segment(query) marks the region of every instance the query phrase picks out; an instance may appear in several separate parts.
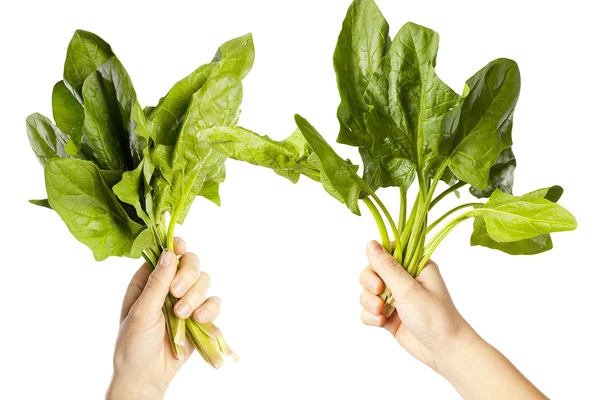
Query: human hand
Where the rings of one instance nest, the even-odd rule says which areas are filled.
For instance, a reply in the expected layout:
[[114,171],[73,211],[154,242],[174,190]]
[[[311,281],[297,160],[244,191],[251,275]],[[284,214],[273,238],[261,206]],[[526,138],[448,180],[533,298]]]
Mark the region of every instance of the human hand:
[[[444,353],[458,337],[464,334],[475,334],[472,329],[455,307],[437,265],[431,260],[415,280],[377,241],[370,241],[367,246],[367,254],[370,264],[360,273],[360,282],[364,289],[360,297],[360,302],[363,307],[361,318],[364,324],[383,327],[393,335],[401,346],[417,359],[439,372],[439,362],[443,357]],[[384,290],[384,281],[395,298],[395,310],[387,319],[383,313],[384,303],[378,295]]]
[[173,353],[166,330],[165,321],[162,310],[165,299],[169,292],[179,300],[175,305],[175,314],[180,318],[185,319],[191,316],[201,324],[214,320],[220,312],[220,298],[206,296],[210,283],[210,277],[204,272],[200,270],[198,257],[194,253],[186,252],[185,242],[177,237],[175,243],[175,254],[171,251],[164,251],[154,271],[145,264],[135,273],[129,285],[124,298],[121,314],[121,324],[116,344],[113,362],[114,368],[113,378],[107,393],[107,399],[162,399],[171,380],[179,369],[194,351],[194,347],[187,337],[183,358],[178,360]]

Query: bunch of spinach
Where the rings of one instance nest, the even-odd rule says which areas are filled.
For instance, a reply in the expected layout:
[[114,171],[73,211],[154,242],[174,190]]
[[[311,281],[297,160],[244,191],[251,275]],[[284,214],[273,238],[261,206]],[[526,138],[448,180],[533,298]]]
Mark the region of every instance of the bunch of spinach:
[[[251,34],[247,34],[222,44],[211,62],[201,66],[174,85],[155,107],[141,108],[129,75],[108,44],[95,34],[78,29],[68,45],[63,78],[54,87],[52,94],[52,108],[55,124],[38,112],[27,117],[27,132],[31,146],[44,169],[47,199],[30,201],[35,204],[50,208],[57,212],[75,238],[89,247],[98,261],[111,256],[144,257],[149,267],[154,268],[163,248],[173,249],[174,225],[182,224],[194,199],[199,195],[220,205],[218,189],[225,176],[224,162],[226,158],[202,140],[199,131],[214,126],[233,126],[237,122],[242,95],[242,80],[253,66],[254,50]],[[217,368],[223,364],[223,356],[233,355],[220,332],[213,323],[199,324],[190,318],[184,321],[176,317],[173,310],[176,299],[169,294],[163,308],[167,329],[175,356],[180,357],[187,336],[206,361]]]
[[[555,186],[534,191],[521,196],[512,195],[513,175],[516,164],[511,137],[513,114],[520,90],[520,73],[516,63],[505,58],[492,61],[468,79],[462,95],[457,94],[436,75],[435,69],[439,38],[436,32],[413,23],[404,24],[392,41],[388,35],[388,24],[373,0],[354,0],[347,12],[333,57],[341,101],[337,114],[340,124],[338,142],[358,147],[363,163],[362,179],[357,173],[359,167],[340,157],[315,129],[303,118],[296,114],[297,131],[284,141],[275,141],[239,127],[217,127],[202,132],[213,147],[229,157],[269,168],[294,182],[302,175],[321,182],[326,191],[343,203],[355,214],[359,214],[359,199],[365,203],[378,225],[383,245],[413,277],[418,275],[438,245],[460,222],[474,217],[474,230],[470,244],[484,246],[511,254],[536,254],[553,248],[549,233],[576,229],[576,219],[556,202],[562,194],[562,188]],[[468,202],[450,210],[433,222],[428,214],[444,197],[470,184],[470,193],[483,201]],[[398,187],[400,202],[399,218],[395,221],[375,192],[379,187]],[[418,187],[412,208],[408,213],[407,190],[416,180]],[[394,301],[388,289],[382,294],[388,316],[393,310]],[[436,196],[436,189],[441,180],[449,187]],[[442,223],[447,222],[428,239],[429,234]],[[396,241],[392,246],[388,228]],[[454,216],[461,209],[467,210]]]

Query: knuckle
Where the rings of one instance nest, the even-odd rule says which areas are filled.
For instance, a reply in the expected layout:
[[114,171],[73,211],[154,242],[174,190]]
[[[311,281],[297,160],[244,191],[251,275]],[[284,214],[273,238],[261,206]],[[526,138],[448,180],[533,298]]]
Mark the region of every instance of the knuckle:
[[380,264],[382,268],[388,270],[392,270],[398,267],[399,264],[398,263],[396,259],[392,257],[386,257]]
[[146,284],[146,287],[153,290],[159,288],[160,286],[161,281],[160,279],[154,271],[153,273],[149,275],[148,280]]

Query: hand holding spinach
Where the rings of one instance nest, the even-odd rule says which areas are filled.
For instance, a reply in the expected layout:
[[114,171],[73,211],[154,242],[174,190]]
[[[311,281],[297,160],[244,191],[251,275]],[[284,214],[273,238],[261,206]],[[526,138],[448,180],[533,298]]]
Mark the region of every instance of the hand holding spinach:
[[[35,113],[27,117],[27,131],[31,146],[44,169],[47,199],[30,201],[34,204],[50,208],[57,212],[75,238],[89,247],[98,261],[111,256],[142,257],[153,270],[163,249],[173,250],[175,223],[182,224],[194,199],[199,195],[220,205],[218,189],[225,176],[225,156],[211,148],[199,134],[204,129],[217,126],[231,127],[236,124],[242,99],[242,80],[252,67],[254,59],[253,41],[250,33],[229,41],[220,46],[212,61],[200,67],[174,85],[155,107],[141,108],[129,76],[109,45],[93,33],[77,30],[68,46],[63,79],[55,85],[52,94],[52,107],[55,124],[41,114]],[[184,357],[186,335],[206,361],[216,367],[222,365],[224,356],[233,355],[218,328],[212,323],[198,323],[190,318],[183,320],[176,317],[173,308],[177,299],[170,295],[165,300],[163,311],[174,355],[178,358]]]
[[[334,54],[334,64],[341,101],[337,114],[340,125],[338,142],[357,147],[363,162],[363,177],[357,174],[358,166],[340,157],[311,124],[299,115],[295,117],[298,128],[289,138],[279,142],[239,127],[214,127],[201,134],[216,150],[229,157],[269,168],[295,183],[301,174],[320,182],[328,193],[343,203],[355,214],[359,214],[359,200],[363,201],[372,214],[379,228],[383,245],[414,278],[419,274],[438,245],[461,222],[474,217],[474,230],[470,244],[484,246],[511,254],[536,254],[553,248],[549,233],[576,229],[576,218],[556,203],[563,190],[558,186],[537,190],[521,196],[512,196],[513,176],[516,163],[512,148],[513,115],[520,89],[520,71],[514,60],[502,59],[492,61],[468,79],[462,95],[457,94],[436,75],[435,69],[439,38],[436,32],[413,23],[406,23],[394,38],[390,40],[388,24],[373,0],[354,0],[347,12]],[[450,210],[434,221],[430,221],[430,210],[449,194],[456,192],[465,185],[470,185],[470,193],[479,199],[490,198],[486,201],[468,202]],[[377,189],[392,186],[399,188],[400,216],[395,221],[376,193]],[[394,300],[387,288],[381,295],[386,305],[386,316],[394,310]],[[410,213],[408,209],[408,188],[416,181],[418,187]],[[449,186],[436,196],[436,190],[441,180]],[[390,230],[396,244],[391,245]]]

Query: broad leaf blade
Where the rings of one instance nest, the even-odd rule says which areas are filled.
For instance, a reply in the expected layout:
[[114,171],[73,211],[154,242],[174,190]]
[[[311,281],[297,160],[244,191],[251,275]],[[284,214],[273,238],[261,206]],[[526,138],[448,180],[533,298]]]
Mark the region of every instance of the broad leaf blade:
[[216,150],[229,158],[272,169],[278,174],[296,183],[301,173],[315,180],[319,180],[319,170],[311,166],[308,162],[308,158],[312,152],[302,134],[297,130],[289,137],[282,141],[275,141],[266,136],[262,136],[241,127],[215,127],[204,131],[201,136]]
[[81,145],[81,140],[83,132],[84,114],[84,110],[82,105],[74,96],[62,80],[55,84],[52,94],[52,104],[53,116],[57,126],[59,129],[69,135],[69,140],[65,146],[66,152],[72,156],[77,156]]
[[26,129],[30,144],[40,163],[43,167],[51,158],[58,157],[69,157],[64,148],[68,137],[61,131],[46,117],[38,113],[34,113],[27,117],[26,122]]
[[511,137],[513,114],[520,91],[520,75],[518,67],[514,61],[506,59],[499,59],[491,62],[467,81],[467,94],[460,104],[447,117],[443,140],[440,145],[442,152],[449,154],[449,166],[456,177],[460,180],[468,183],[481,190],[485,190],[488,186],[490,171],[502,151],[512,145]]
[[472,186],[468,189],[472,195],[478,198],[488,198],[496,188],[506,193],[512,194],[513,183],[514,179],[514,171],[516,167],[516,159],[511,147],[509,147],[502,151],[494,164],[490,169],[488,181],[488,187],[484,190],[480,190]]
[[98,261],[105,259],[110,256],[124,256],[139,258],[143,249],[150,246],[152,242],[144,227],[131,220],[101,176],[100,170],[93,163],[82,160],[53,158],[45,166],[45,177],[49,203],[63,220],[75,238],[89,247]]
[[102,38],[90,32],[82,30],[77,30],[69,43],[64,68],[64,81],[66,86],[73,94],[78,101],[83,104],[83,85],[88,76],[95,72],[97,68],[114,55],[109,44],[105,42]]
[[574,230],[577,226],[576,218],[565,209],[557,204],[545,198],[529,194],[518,197],[508,194],[496,189],[486,204],[479,208],[474,209],[471,213],[473,216],[482,218],[485,222],[487,231],[491,239],[500,242],[514,242],[535,237],[539,235],[555,232]]
[[320,165],[321,171],[320,175],[322,184],[328,192],[341,201],[356,215],[360,215],[358,204],[358,200],[361,192],[365,189],[366,184],[356,173],[354,168],[339,156],[309,122],[296,113],[295,118],[296,123],[302,134],[318,159]]

